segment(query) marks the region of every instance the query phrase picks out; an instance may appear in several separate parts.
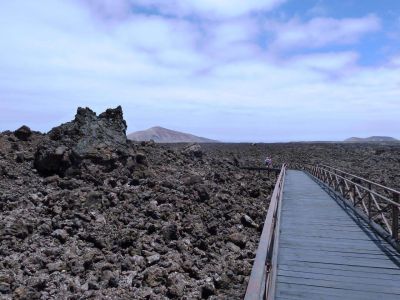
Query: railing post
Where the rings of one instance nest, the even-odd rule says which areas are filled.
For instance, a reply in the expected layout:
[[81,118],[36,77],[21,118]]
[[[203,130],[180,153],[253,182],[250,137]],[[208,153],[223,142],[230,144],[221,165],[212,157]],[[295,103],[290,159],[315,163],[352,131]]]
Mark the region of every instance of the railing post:
[[[368,218],[371,219],[372,214],[371,209],[372,199],[371,192],[369,192],[368,193]],[[368,187],[369,191],[371,191],[372,186],[370,182],[368,185]]]
[[[399,224],[399,209],[397,205],[392,204],[392,238],[397,241],[398,240]],[[395,193],[393,193],[393,200],[397,203],[399,203],[399,194]]]
[[351,187],[351,193],[353,197],[353,206],[355,207],[357,202],[356,199],[356,193],[355,184],[352,184]]

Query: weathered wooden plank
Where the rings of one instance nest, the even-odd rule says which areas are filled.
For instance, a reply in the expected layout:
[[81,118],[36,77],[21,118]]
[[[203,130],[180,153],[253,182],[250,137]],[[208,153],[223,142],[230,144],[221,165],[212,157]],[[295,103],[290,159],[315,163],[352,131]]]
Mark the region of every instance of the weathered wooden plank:
[[331,270],[341,270],[354,271],[384,274],[395,275],[399,274],[399,269],[376,267],[365,266],[349,265],[334,264],[314,262],[295,261],[291,261],[290,264],[281,263],[279,266],[295,266],[303,268],[303,270],[315,268]]
[[[371,229],[366,225],[362,227],[354,224],[343,226],[340,224],[334,224],[332,225],[323,223],[320,223],[312,225],[319,225],[316,227],[311,229],[317,230],[330,231],[340,231],[343,235],[343,233],[352,232],[368,231]],[[304,222],[302,223],[298,222],[294,223],[293,221],[291,222],[283,223],[280,229],[283,230],[310,230],[310,226],[311,222]]]
[[289,237],[294,236],[308,239],[309,238],[320,238],[340,240],[364,240],[381,241],[378,236],[376,236],[360,232],[348,232],[344,235],[342,231],[330,231],[316,230],[312,230],[305,232],[302,230],[294,230],[292,231],[286,230],[282,232],[282,237]]
[[373,293],[369,292],[357,291],[352,291],[340,289],[330,288],[315,286],[292,284],[284,283],[280,283],[281,288],[277,292],[277,297],[294,297],[294,299],[317,299],[322,300],[337,299],[339,298],[343,300],[375,300],[379,299],[390,300],[398,300],[398,295],[390,294]]
[[[297,296],[283,296],[285,297],[279,296],[281,297],[275,297],[275,299],[280,300],[298,300],[301,299]],[[312,296],[307,298],[307,299],[314,300],[324,300],[327,298],[322,299],[320,295],[316,295],[315,297]],[[330,296],[329,300],[343,300],[343,297],[337,296],[339,297],[334,296]]]
[[287,238],[291,238],[293,236],[297,237],[295,238],[300,238],[305,240],[305,242],[310,239],[328,239],[334,241],[345,241],[343,242],[350,241],[356,243],[358,242],[356,241],[366,241],[370,242],[371,241],[381,243],[385,243],[378,237],[371,237],[365,234],[358,233],[358,234],[349,235],[345,235],[339,236],[329,235],[329,233],[324,234],[320,233],[315,233],[309,232],[311,233],[282,232],[282,237],[283,239]]
[[[360,254],[377,255],[381,256],[384,250],[380,249],[381,248],[371,249],[366,249],[362,247],[345,247],[347,248],[340,247],[334,248],[336,247],[326,247],[322,246],[318,247],[313,247],[308,245],[304,245],[293,247],[288,246],[284,245],[281,245],[280,248],[292,249],[295,251],[318,251],[326,253],[326,252],[339,253]],[[385,253],[387,257],[391,258],[393,257],[397,259],[398,255],[398,253],[397,252],[386,249],[386,253]]]
[[[388,274],[386,278],[374,278],[362,276],[355,276],[354,272],[347,275],[339,274],[332,274],[318,273],[306,271],[290,271],[282,269],[279,269],[278,276],[298,278],[308,279],[313,280],[313,284],[318,280],[322,280],[320,279],[331,281],[347,283],[349,282],[357,284],[357,286],[361,286],[358,284],[366,284],[371,285],[369,284],[377,285],[383,288],[386,287],[391,288],[393,287],[391,281],[394,279],[388,280],[389,276]],[[396,287],[397,291],[400,291],[400,286],[398,288]]]
[[358,231],[361,229],[361,231],[368,231],[370,228],[366,226],[361,228],[359,227],[354,226],[351,224],[338,224],[334,222],[328,223],[326,222],[322,224],[323,223],[318,223],[308,222],[308,225],[306,219],[304,222],[300,223],[301,222],[295,222],[292,217],[292,220],[289,227],[286,223],[282,224],[281,230],[285,229],[288,230],[295,228],[304,230],[311,227],[312,226],[316,229],[325,230],[329,231],[330,229],[335,230],[342,230],[344,234],[348,228],[350,231],[350,229]]
[[306,239],[302,237],[292,236],[288,236],[282,235],[281,240],[284,243],[294,243],[300,245],[305,245],[309,243],[312,243],[316,245],[335,245],[339,246],[344,247],[357,244],[359,246],[374,248],[378,247],[386,242],[382,241],[375,241],[361,240],[357,240],[357,242],[350,240],[335,240],[327,238],[313,238],[315,239],[310,238]]
[[377,260],[358,258],[349,258],[341,257],[336,259],[331,257],[315,257],[315,258],[308,256],[304,256],[300,257],[289,255],[285,260],[285,262],[290,263],[296,261],[305,262],[309,262],[326,263],[339,265],[358,266],[367,266],[377,268],[383,267],[389,269],[397,269],[398,267],[390,261],[381,260]]
[[282,256],[291,255],[297,255],[302,257],[304,256],[311,257],[315,256],[316,257],[327,256],[325,257],[352,258],[358,258],[378,260],[382,260],[394,262],[400,263],[398,255],[393,254],[389,256],[390,255],[382,255],[382,251],[381,253],[375,252],[377,253],[366,253],[354,251],[353,252],[343,251],[324,251],[312,249],[305,250],[303,249],[299,251],[299,249],[291,248],[281,247],[279,252]]
[[353,248],[373,250],[380,249],[384,252],[386,248],[391,252],[393,248],[388,246],[384,244],[369,243],[350,243],[338,242],[326,240],[321,241],[316,239],[314,240],[308,240],[305,244],[303,239],[290,238],[284,241],[282,241],[282,245],[296,247],[306,246],[317,247],[326,247],[340,249],[349,249]]
[[[304,270],[304,267],[293,265],[280,265],[279,270],[282,271],[303,272],[319,274],[324,275],[324,274],[329,275],[333,275],[342,276],[345,278],[350,277],[371,278],[375,278],[379,279],[400,281],[400,272],[394,273],[396,274],[390,273],[383,273],[384,269],[380,269],[381,272],[377,272],[375,268],[363,268],[363,270],[354,269],[350,270],[346,270],[341,268],[334,269],[330,268],[321,268],[309,266]],[[393,271],[392,269],[388,271]]]
[[344,281],[338,281],[322,279],[314,278],[293,277],[289,276],[277,276],[277,283],[283,283],[303,285],[315,286],[345,290],[352,291],[361,291],[374,293],[379,294],[395,294],[400,298],[400,287],[395,285],[387,285],[385,286],[374,284],[372,280],[368,284],[360,283],[356,282],[352,280]]

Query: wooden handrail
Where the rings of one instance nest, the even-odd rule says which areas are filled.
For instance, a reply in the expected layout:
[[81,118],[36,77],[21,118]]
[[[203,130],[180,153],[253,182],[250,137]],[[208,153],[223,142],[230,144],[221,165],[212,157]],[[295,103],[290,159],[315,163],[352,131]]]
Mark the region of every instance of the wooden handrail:
[[333,170],[350,177],[359,179],[360,180],[363,182],[373,185],[388,191],[392,193],[395,193],[400,195],[400,191],[394,189],[372,181],[361,177],[347,172],[341,170],[330,166],[328,165],[321,164],[320,166],[323,167]]
[[[342,200],[347,200],[357,213],[375,229],[398,250],[399,248],[399,212],[400,208],[399,197],[399,192],[395,190],[373,182],[355,175],[348,173],[332,167],[323,165],[316,166],[306,165],[305,169],[308,173],[322,182],[335,192],[340,194]],[[347,177],[356,178],[361,183],[355,182]],[[368,188],[362,185],[363,182],[368,184]],[[382,190],[386,194],[382,196]],[[377,192],[376,188],[380,189]],[[379,217],[379,222],[376,221]]]
[[276,254],[273,250],[277,237],[278,212],[281,204],[283,193],[284,182],[286,171],[286,166],[285,163],[282,167],[273,192],[259,243],[248,284],[244,300],[250,300],[273,299],[273,290],[276,273],[276,260],[274,256]]
[[351,184],[360,188],[367,192],[368,192],[391,204],[395,205],[399,207],[400,207],[400,203],[398,203],[394,201],[383,195],[379,194],[379,193],[360,184],[356,183],[349,179],[343,176],[337,174],[328,170],[326,170],[326,172],[335,176],[347,182],[351,183]]

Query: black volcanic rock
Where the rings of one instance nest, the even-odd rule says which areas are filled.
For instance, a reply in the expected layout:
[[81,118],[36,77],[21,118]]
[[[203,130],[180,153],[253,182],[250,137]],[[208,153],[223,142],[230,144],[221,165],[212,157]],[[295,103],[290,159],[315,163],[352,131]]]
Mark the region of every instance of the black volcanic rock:
[[14,134],[19,140],[27,141],[32,134],[32,133],[31,129],[27,126],[24,125],[15,131]]
[[75,160],[70,149],[53,141],[47,141],[44,143],[39,145],[36,151],[35,155],[34,166],[40,173],[44,175],[63,174],[72,165]]
[[71,145],[72,144],[74,152],[80,156],[84,157],[93,155],[97,152],[99,148],[109,148],[123,153],[128,151],[126,132],[127,126],[125,121],[123,118],[123,114],[121,106],[114,109],[108,109],[97,117],[95,112],[88,108],[78,108],[77,113],[73,121],[66,123],[52,129],[48,134],[51,140],[52,140]]
[[108,109],[103,113],[98,116],[90,108],[78,108],[77,113],[74,120],[54,128],[47,134],[47,138],[39,145],[35,154],[35,160],[34,164],[36,168],[41,174],[46,175],[58,174],[63,175],[70,166],[78,165],[84,159],[90,159],[95,162],[100,163],[106,163],[111,162],[128,155],[128,145],[126,135],[126,130],[127,126],[123,116],[122,108],[119,106],[114,109]]
[[196,143],[192,144],[190,144],[183,149],[182,152],[185,155],[194,158],[194,157],[199,158],[200,158],[203,156],[203,152],[200,145]]

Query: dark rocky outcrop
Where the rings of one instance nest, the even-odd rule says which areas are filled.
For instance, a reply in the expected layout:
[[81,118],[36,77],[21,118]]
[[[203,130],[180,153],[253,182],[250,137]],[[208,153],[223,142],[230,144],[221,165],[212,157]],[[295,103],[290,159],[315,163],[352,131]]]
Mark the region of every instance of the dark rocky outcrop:
[[71,149],[54,141],[46,140],[43,144],[39,145],[36,151],[35,156],[34,164],[36,169],[43,175],[49,175],[58,174],[63,175],[67,169],[71,167],[76,160]]
[[192,158],[202,158],[203,154],[203,153],[202,149],[200,145],[196,143],[192,144],[190,144],[187,146],[182,150],[182,154]]
[[18,129],[15,132],[14,130],[14,134],[19,140],[26,141],[31,137],[32,133],[31,129],[27,126],[24,125]]
[[114,109],[108,109],[103,113],[98,116],[93,111],[88,108],[78,108],[77,113],[74,120],[54,128],[47,134],[47,138],[39,145],[35,154],[35,167],[41,174],[46,175],[58,174],[62,176],[70,167],[77,166],[85,159],[89,159],[97,163],[112,163],[119,159],[128,157],[128,144],[126,136],[126,130],[127,126],[123,116],[122,108],[120,106]]
[[99,149],[108,148],[119,152],[126,153],[128,148],[126,134],[127,125],[123,117],[121,105],[114,109],[108,109],[98,116],[90,108],[78,108],[77,113],[74,120],[54,128],[48,133],[49,138],[54,141],[71,146],[76,154],[82,157],[96,155]]

